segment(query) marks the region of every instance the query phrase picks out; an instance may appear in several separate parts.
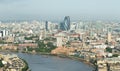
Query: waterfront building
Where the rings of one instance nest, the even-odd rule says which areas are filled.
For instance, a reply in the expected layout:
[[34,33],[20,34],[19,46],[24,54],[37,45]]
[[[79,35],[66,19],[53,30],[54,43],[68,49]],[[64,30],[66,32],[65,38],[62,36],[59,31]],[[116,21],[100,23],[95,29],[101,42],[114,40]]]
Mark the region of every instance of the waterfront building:
[[64,34],[60,33],[56,35],[57,39],[57,47],[59,47],[63,45],[63,41],[62,37],[63,39],[63,35]]
[[99,60],[97,61],[98,69],[97,71],[107,71],[107,66],[105,61],[103,60]]
[[55,35],[55,36],[57,40],[56,45],[58,46],[56,47],[61,47],[65,44],[66,40],[65,38],[66,34],[65,32],[60,32],[56,34]]

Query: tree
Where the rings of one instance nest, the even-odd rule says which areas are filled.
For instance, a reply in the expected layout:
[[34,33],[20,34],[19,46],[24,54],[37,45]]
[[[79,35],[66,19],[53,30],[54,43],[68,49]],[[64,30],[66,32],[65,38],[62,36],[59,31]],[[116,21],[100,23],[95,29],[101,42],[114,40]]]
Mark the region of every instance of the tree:
[[42,41],[38,41],[38,47],[40,48],[44,48],[45,46],[44,42]]
[[4,67],[3,62],[2,64],[2,60],[0,60],[0,67]]
[[48,42],[46,45],[51,48],[55,48],[55,47],[52,42]]
[[108,41],[106,39],[105,44],[108,45]]
[[55,41],[57,39],[52,37],[48,37],[43,40],[48,41]]
[[70,41],[69,40],[66,44],[66,45],[70,45]]
[[38,47],[39,48],[32,48],[28,47],[28,51],[36,50],[34,51],[39,52],[52,52],[50,51],[56,48],[55,44],[54,46],[52,42],[49,42],[46,44],[45,45],[43,41],[37,41]]
[[38,36],[31,36],[29,37],[24,37],[25,40],[32,40],[34,38],[38,38]]
[[74,40],[77,40],[79,38],[74,38]]
[[106,48],[106,51],[112,53],[112,48]]
[[24,68],[22,68],[22,71],[27,71],[29,69],[28,64],[24,59],[22,59],[25,64]]
[[116,54],[113,54],[113,57],[118,57],[120,55]]

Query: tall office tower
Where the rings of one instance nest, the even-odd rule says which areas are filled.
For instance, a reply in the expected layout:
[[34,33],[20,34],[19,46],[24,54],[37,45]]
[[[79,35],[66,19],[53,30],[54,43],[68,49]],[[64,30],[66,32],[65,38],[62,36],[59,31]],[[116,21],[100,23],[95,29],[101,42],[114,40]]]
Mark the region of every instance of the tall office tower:
[[4,29],[3,31],[3,37],[7,36],[6,35],[6,31]]
[[5,38],[5,30],[4,30],[0,31],[0,32],[3,38],[4,36]]
[[57,44],[58,48],[60,46],[62,46],[63,42],[62,43],[62,38],[63,37],[59,36],[57,38]]
[[45,30],[48,31],[48,21],[46,21],[45,24]]
[[112,38],[111,40],[111,34],[112,33],[108,32],[107,37],[107,41],[110,42],[111,42]]
[[74,23],[71,23],[70,28],[70,30],[76,30],[77,26],[76,28],[76,22],[72,22]]
[[67,31],[70,29],[70,17],[69,16],[65,16],[64,21],[64,26]]
[[111,31],[113,30],[110,28],[108,28],[107,39],[108,42],[111,42],[112,40]]
[[64,31],[66,31],[70,30],[70,17],[69,16],[65,16],[64,21],[60,23],[60,29]]
[[9,31],[7,30],[6,29],[6,34],[4,35],[8,36],[9,35]]
[[61,47],[64,43],[63,42],[63,37],[66,36],[62,33],[57,33],[59,34],[55,35],[57,40],[57,47]]
[[43,40],[46,36],[46,33],[44,29],[41,29],[39,35],[39,40]]
[[61,30],[65,30],[64,26],[64,22],[61,22],[60,25],[59,29]]
[[2,33],[0,31],[0,39],[2,37]]

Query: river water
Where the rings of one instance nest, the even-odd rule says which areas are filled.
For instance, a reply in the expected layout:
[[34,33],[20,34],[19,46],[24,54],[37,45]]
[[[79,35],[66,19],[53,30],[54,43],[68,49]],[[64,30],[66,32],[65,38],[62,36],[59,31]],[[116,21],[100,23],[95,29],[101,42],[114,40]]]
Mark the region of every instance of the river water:
[[54,56],[42,55],[36,55],[24,53],[17,53],[18,56],[26,60],[27,61],[29,66],[32,71],[91,71],[94,69],[92,67],[81,62],[76,60],[72,60],[67,58],[62,58]]

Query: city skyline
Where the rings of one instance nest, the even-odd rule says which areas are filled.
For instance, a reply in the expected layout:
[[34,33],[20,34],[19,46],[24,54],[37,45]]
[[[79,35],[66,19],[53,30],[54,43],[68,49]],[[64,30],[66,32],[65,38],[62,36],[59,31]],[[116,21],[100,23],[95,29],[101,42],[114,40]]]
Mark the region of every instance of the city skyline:
[[120,0],[0,0],[0,71],[120,71],[120,10],[119,8],[120,4]]
[[36,1],[30,0],[0,0],[0,20],[63,20],[63,17],[66,16],[70,16],[71,18],[71,20],[82,20],[80,19],[89,20],[98,20],[96,19],[103,20],[119,20],[120,18],[120,16],[119,11],[120,13],[119,5],[120,7],[119,2],[120,2],[119,0],[113,1],[115,0],[98,0],[100,1],[92,0],[88,1],[88,0],[57,0],[50,0],[52,1],[44,0],[34,0]]

